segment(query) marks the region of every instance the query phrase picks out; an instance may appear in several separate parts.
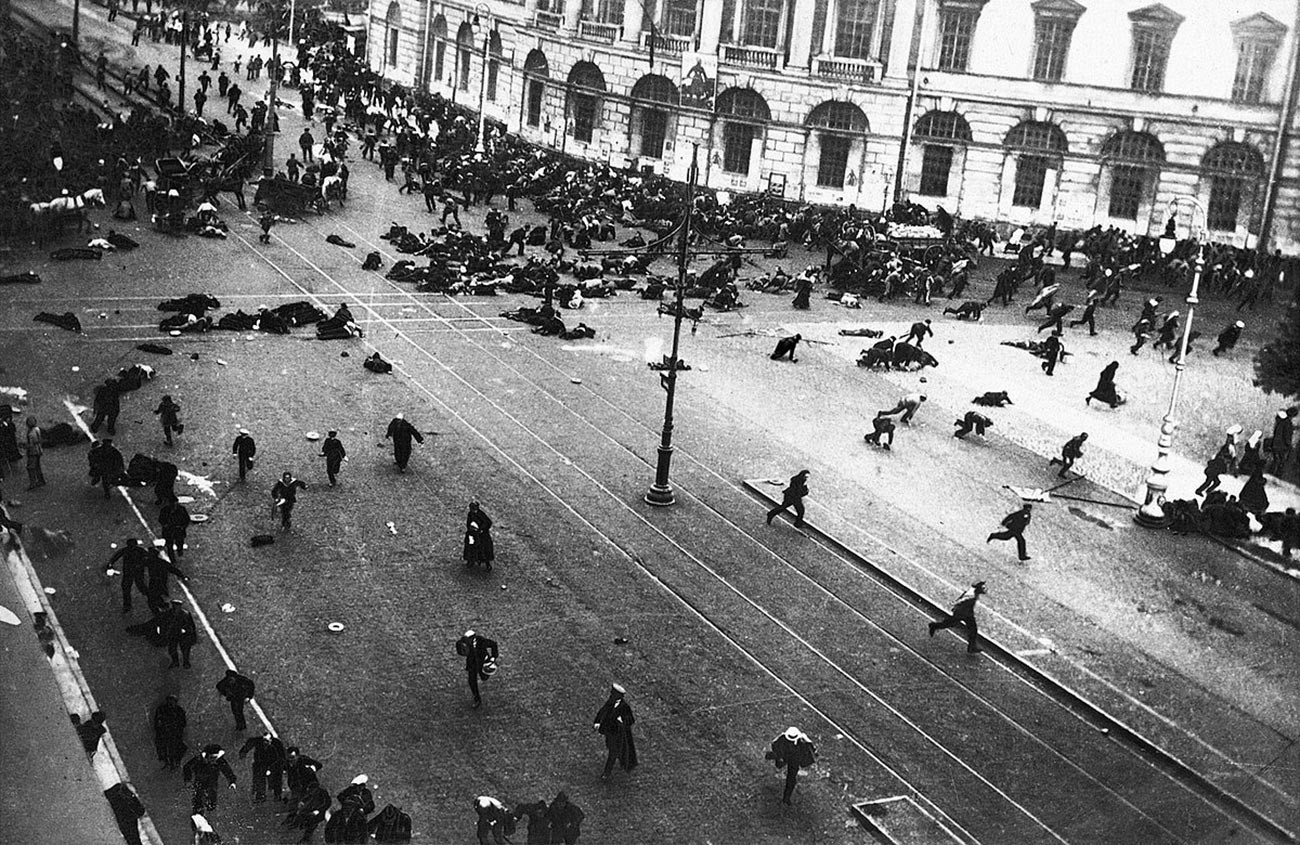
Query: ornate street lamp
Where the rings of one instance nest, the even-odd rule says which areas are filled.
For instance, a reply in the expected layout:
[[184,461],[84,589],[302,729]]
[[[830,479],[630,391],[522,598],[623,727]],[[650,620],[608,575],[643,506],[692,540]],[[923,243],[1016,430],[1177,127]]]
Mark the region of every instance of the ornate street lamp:
[[472,27],[478,30],[482,19],[483,37],[483,61],[481,72],[478,113],[478,135],[475,152],[482,155],[485,151],[485,133],[486,127],[485,104],[486,87],[488,71],[491,31],[489,6],[479,2],[475,7],[475,12],[472,22]]
[[[1169,518],[1164,509],[1170,466],[1170,458],[1173,436],[1178,424],[1175,417],[1193,319],[1194,308],[1198,302],[1199,285],[1205,265],[1206,246],[1198,241],[1190,291],[1186,299],[1187,311],[1177,356],[1171,396],[1167,412],[1163,418],[1157,443],[1157,455],[1147,479],[1145,501],[1135,515],[1135,521],[1144,527],[1162,528],[1168,525]],[[1160,251],[1167,257],[1177,244],[1175,231],[1177,208],[1179,204],[1188,204],[1192,210],[1189,220],[1189,239],[1195,239],[1195,212],[1200,211],[1203,222],[1208,220],[1205,209],[1196,199],[1189,197],[1177,197],[1168,204],[1169,218],[1164,236],[1159,239]]]

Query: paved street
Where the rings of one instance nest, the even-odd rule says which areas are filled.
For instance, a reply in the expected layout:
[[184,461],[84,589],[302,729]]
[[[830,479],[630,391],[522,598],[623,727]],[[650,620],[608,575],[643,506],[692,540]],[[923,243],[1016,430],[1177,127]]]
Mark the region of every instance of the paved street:
[[[920,309],[902,304],[792,312],[786,298],[745,292],[746,309],[710,317],[684,339],[673,469],[678,505],[657,511],[640,502],[652,476],[664,400],[646,350],[667,343],[672,325],[634,294],[590,302],[578,317],[597,330],[593,341],[545,339],[497,316],[532,297],[454,298],[418,293],[359,267],[367,251],[400,259],[378,236],[390,223],[429,226],[421,199],[400,196],[370,163],[355,161],[347,209],[277,227],[270,247],[258,245],[255,219],[225,206],[229,240],[177,239],[126,226],[143,248],[97,262],[52,263],[22,247],[5,258],[3,272],[38,271],[42,286],[0,288],[0,382],[26,387],[41,421],[70,421],[64,401],[88,406],[92,386],[124,365],[150,363],[159,378],[126,398],[117,441],[124,451],[175,460],[194,482],[180,487],[211,520],[193,528],[181,568],[231,660],[258,681],[258,701],[281,736],[327,764],[321,778],[332,793],[366,771],[380,806],[390,801],[410,811],[422,842],[468,840],[475,794],[529,802],[564,789],[586,812],[590,842],[861,842],[850,803],[908,794],[966,843],[1280,841],[1211,792],[1219,787],[1286,829],[1297,829],[1297,582],[1204,539],[1134,528],[1123,497],[1133,492],[1133,451],[1152,441],[1168,388],[1159,358],[1132,363],[1134,401],[1118,413],[1082,407],[1099,367],[1120,349],[1129,311],[1107,313],[1099,339],[1079,339],[1059,381],[1043,382],[1035,358],[997,343],[1031,335],[1013,308],[974,326],[935,323],[939,370],[883,375],[853,366],[861,338],[840,338],[840,327],[906,328]],[[36,563],[139,789],[166,842],[186,839],[189,795],[154,759],[147,716],[164,693],[175,692],[190,712],[190,747],[220,741],[232,757],[243,740],[213,688],[225,665],[205,638],[190,671],[167,670],[165,654],[124,633],[115,583],[101,572],[114,543],[157,527],[150,489],[105,501],[86,484],[83,448],[48,453],[49,487],[20,497],[22,520],[74,534],[76,554]],[[367,333],[364,341],[320,342],[304,328],[287,337],[226,332],[171,338],[157,331],[157,301],[194,291],[215,294],[224,312],[304,299],[328,310],[346,301]],[[987,580],[980,632],[1149,738],[1195,773],[1157,765],[995,653],[969,657],[952,632],[926,637],[927,615],[881,572],[946,606],[973,580]],[[1083,499],[1036,506],[1027,565],[983,538],[1019,500],[1002,486],[1051,487],[1056,475],[1045,463],[1067,436],[1087,428],[1097,445],[1079,465],[1090,476],[1063,490]],[[636,712],[642,768],[599,782],[603,743],[587,726],[612,679],[625,685]],[[276,842],[287,838],[267,806],[249,805],[245,762],[233,761],[242,782],[212,817],[227,841]],[[820,756],[786,811],[765,745],[790,723],[812,735]],[[467,626],[500,640],[504,665],[475,711],[451,645]],[[767,503],[748,489],[811,468],[810,532],[761,522]],[[491,575],[466,571],[459,560],[464,508],[474,498],[493,516],[499,563]],[[875,410],[918,388],[930,399],[888,453],[860,440]],[[978,392],[1007,388],[1017,405],[997,412],[991,438],[954,441],[950,423]],[[397,474],[382,430],[399,410],[427,434],[407,475]],[[268,488],[284,468],[307,480],[291,533],[274,531]],[[1250,380],[1246,353],[1189,369],[1188,396]],[[329,489],[310,431],[337,427],[350,455],[337,488]],[[164,392],[181,402],[186,433],[168,450],[151,412]],[[228,451],[239,425],[258,438],[259,463],[241,486]],[[794,332],[831,344],[801,348],[797,365],[767,360],[776,336]],[[30,322],[35,311],[76,311],[87,329],[82,337]],[[359,361],[375,349],[398,366],[392,377],[366,373]],[[86,29],[126,41],[91,6]],[[158,358],[133,349],[144,340],[169,344],[178,354]],[[266,531],[277,543],[253,550],[248,538]],[[349,250],[325,243],[331,233],[358,244]],[[288,115],[284,135],[296,138],[301,121]],[[481,232],[482,208],[461,216]]]

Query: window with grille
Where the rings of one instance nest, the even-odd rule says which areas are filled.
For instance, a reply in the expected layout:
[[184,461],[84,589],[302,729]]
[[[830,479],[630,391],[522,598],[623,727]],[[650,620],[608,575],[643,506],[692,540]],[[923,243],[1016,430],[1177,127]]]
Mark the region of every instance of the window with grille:
[[663,9],[663,17],[661,25],[662,34],[686,37],[692,37],[695,32],[698,0],[666,0]]
[[817,180],[818,187],[843,188],[852,139],[843,135],[827,133],[820,133],[819,140],[820,147]]
[[643,109],[641,120],[641,132],[640,155],[652,158],[661,158],[666,137],[668,117],[666,112],[656,109]]
[[1131,166],[1113,166],[1112,171],[1109,205],[1109,215],[1114,218],[1137,221],[1139,209],[1146,182],[1146,170]]
[[1018,159],[1012,203],[1015,206],[1037,208],[1041,206],[1047,171],[1052,167],[1052,159],[1040,156],[1022,155]]
[[540,124],[540,120],[544,94],[544,83],[539,80],[529,80],[528,85],[527,108],[527,124],[535,127]]
[[1172,37],[1172,33],[1166,31],[1144,28],[1135,28],[1133,35],[1133,45],[1134,63],[1131,84],[1133,90],[1148,92],[1159,92],[1163,90],[1165,74]]
[[924,148],[922,159],[919,192],[922,196],[943,197],[948,196],[948,187],[954,152],[952,147],[935,144],[926,144]]
[[873,32],[879,4],[879,0],[838,0],[836,11],[834,56],[858,59],[870,59]]
[[953,111],[931,111],[922,116],[917,122],[915,129],[915,136],[925,138],[966,142],[971,141],[971,134],[968,124],[961,115]]
[[593,137],[598,102],[596,97],[589,94],[570,93],[572,114],[572,136],[579,142],[590,143]]
[[1241,178],[1228,176],[1216,176],[1211,178],[1211,188],[1207,212],[1208,226],[1211,230],[1224,231],[1235,231],[1246,183]]
[[1035,25],[1035,42],[1032,75],[1036,81],[1057,82],[1062,79],[1073,31],[1077,21],[1072,18],[1056,16],[1038,15]]
[[1254,41],[1242,41],[1238,47],[1238,58],[1231,96],[1233,101],[1251,104],[1261,103],[1264,98],[1268,73],[1276,56],[1277,44]]
[[564,0],[538,0],[537,5],[537,11],[549,12],[553,14],[562,15],[564,11]]
[[750,124],[727,122],[723,128],[724,153],[723,160],[723,172],[738,174],[748,174],[750,167],[750,154],[753,140],[757,135],[758,127]]
[[939,10],[939,41],[936,62],[939,69],[944,71],[965,72],[968,68],[970,49],[975,27],[979,14],[979,10],[965,7],[946,7]]
[[779,45],[780,26],[784,0],[746,0],[744,7],[742,35],[742,43],[746,45],[770,48],[775,48]]

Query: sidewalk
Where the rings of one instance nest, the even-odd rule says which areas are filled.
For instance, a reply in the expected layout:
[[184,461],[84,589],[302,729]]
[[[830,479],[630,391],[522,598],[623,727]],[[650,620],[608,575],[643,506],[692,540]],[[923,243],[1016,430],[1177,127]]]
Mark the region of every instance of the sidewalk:
[[124,841],[65,709],[64,701],[16,587],[6,570],[0,580],[0,603],[20,617],[20,626],[0,625],[0,737],[0,771],[5,772],[4,788],[0,790],[0,818],[4,819],[4,841],[43,845],[121,845]]

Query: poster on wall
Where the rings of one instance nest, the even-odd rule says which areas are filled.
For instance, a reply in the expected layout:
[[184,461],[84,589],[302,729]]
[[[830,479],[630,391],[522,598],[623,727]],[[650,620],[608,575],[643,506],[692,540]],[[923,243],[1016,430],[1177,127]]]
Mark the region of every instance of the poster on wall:
[[701,54],[687,51],[682,54],[682,73],[680,89],[680,102],[682,107],[709,111],[713,109],[717,85],[717,56]]

